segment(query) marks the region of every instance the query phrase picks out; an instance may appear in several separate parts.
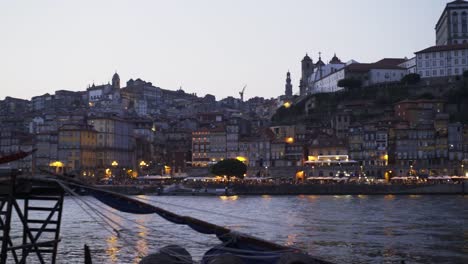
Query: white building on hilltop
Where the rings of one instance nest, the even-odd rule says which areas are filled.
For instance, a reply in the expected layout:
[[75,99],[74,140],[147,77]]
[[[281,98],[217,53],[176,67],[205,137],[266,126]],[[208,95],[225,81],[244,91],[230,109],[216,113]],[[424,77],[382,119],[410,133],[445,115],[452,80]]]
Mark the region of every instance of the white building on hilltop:
[[417,52],[415,52],[416,56],[416,72],[423,78],[448,77],[460,75],[465,71],[468,70],[468,43],[463,44],[443,45],[433,46]]
[[321,79],[325,76],[335,72],[345,67],[346,65],[345,63],[341,62],[341,60],[335,54],[331,60],[328,64],[325,64],[322,60],[321,56],[319,56],[319,59],[316,65],[315,71],[312,73],[308,80],[308,86],[311,87],[311,83],[312,84]]
[[441,45],[462,44],[468,42],[468,2],[463,0],[457,0],[447,3],[447,4],[438,21],[435,28],[436,32],[436,45]]
[[352,60],[349,64],[344,64],[342,68],[329,72],[328,74],[317,80],[310,82],[310,93],[314,94],[317,93],[327,93],[340,91],[345,88],[338,86],[338,82],[343,79],[353,79],[360,80],[363,87],[384,83],[397,82],[411,70],[413,63],[407,62],[411,61],[403,58],[386,58],[374,63],[358,63]]

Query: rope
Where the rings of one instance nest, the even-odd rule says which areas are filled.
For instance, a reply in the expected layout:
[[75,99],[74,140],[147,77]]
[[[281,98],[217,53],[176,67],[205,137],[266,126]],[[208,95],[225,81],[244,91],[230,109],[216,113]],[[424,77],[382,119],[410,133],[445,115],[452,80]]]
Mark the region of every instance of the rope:
[[[66,191],[74,197],[84,204],[100,218],[105,223],[110,226],[108,226],[103,225],[91,214],[82,205],[75,201],[80,207],[81,209],[102,226],[108,231],[112,234],[113,234],[113,230],[115,232],[118,237],[122,239],[125,243],[130,244],[132,242],[128,240],[123,237],[120,236],[120,232],[114,228],[111,224],[104,219],[105,218],[109,219],[109,220],[122,230],[126,229],[118,223],[104,215],[91,206],[72,190],[61,182],[57,180],[57,183]],[[144,255],[141,251],[137,249],[137,253],[139,257],[143,256]],[[109,227],[111,228],[111,231],[109,231]]]
[[[163,234],[170,235],[177,238],[194,243],[200,244],[200,245],[212,247],[213,245],[193,240],[156,229],[152,227],[146,226],[132,219],[120,215],[94,202],[90,202],[84,201],[81,197],[68,187],[64,185],[60,180],[56,180],[60,186],[77,198],[84,204],[107,224],[119,235],[119,231],[114,228],[109,222],[113,223],[124,231],[128,230],[127,229],[95,208],[90,205],[90,203],[97,207],[102,209],[110,213],[135,224]],[[228,252],[233,252],[237,256],[244,258],[255,259],[264,259],[277,258],[279,254],[283,253],[294,252],[294,248],[285,250],[271,251],[256,251],[226,247],[230,242],[235,242],[235,236],[231,236],[234,233],[230,233],[231,240],[216,246],[217,249],[221,249]],[[207,210],[192,208],[185,206],[162,202],[156,201],[146,198],[138,197],[138,199],[179,207],[187,209],[215,214],[214,212]],[[216,214],[250,221],[263,222],[270,225],[275,224],[274,222],[266,221],[243,217],[229,215],[229,214],[216,213]],[[165,249],[170,255],[186,261],[181,263],[193,262],[184,255],[179,254],[170,250]],[[91,214],[78,203],[77,203],[83,210],[95,220],[96,220]],[[262,252],[262,256],[248,255],[243,254],[257,254]],[[78,186],[86,187],[88,186],[72,183],[71,184]],[[204,255],[207,256],[220,256],[218,255]],[[128,243],[123,237],[123,241]],[[137,253],[141,256],[141,252]],[[132,235],[130,234],[123,233],[127,235]],[[105,219],[109,221],[108,223]]]
[[[231,248],[225,246],[233,242],[235,242],[235,237],[237,236],[233,236],[231,235],[236,233],[231,233],[230,237],[233,239],[231,241],[225,242],[220,245],[214,245],[215,246],[226,251],[238,253],[253,254],[258,253],[258,251]],[[213,245],[204,243],[197,241],[192,240],[187,238],[171,234],[169,234],[177,238],[188,241],[193,243],[197,243],[201,245],[212,247]],[[161,232],[161,231],[151,227],[146,226],[133,220],[119,215],[121,217],[126,220],[149,229],[163,233],[167,234],[169,233]],[[270,254],[275,254],[286,253],[294,251],[293,247],[291,250],[266,251],[261,251],[262,253],[267,255]],[[97,207],[102,209],[110,213],[116,214],[116,213],[103,206],[96,203],[90,202]],[[237,254],[235,255],[241,256],[247,258],[251,258],[249,257],[255,258],[255,256],[243,255]],[[268,256],[268,258],[274,257],[276,256]]]
[[[111,234],[115,233],[114,232],[113,228],[109,229],[109,227],[105,225],[101,222],[93,215],[87,210],[76,200],[73,199],[74,202],[89,216],[97,223],[100,225],[107,231]],[[108,224],[107,221],[106,223]]]
[[[119,215],[122,218],[130,222],[136,223],[135,224],[149,229],[155,231],[159,232],[163,234],[170,235],[174,237],[179,238],[185,240],[189,242],[196,243],[205,246],[212,246],[214,245],[205,243],[190,239],[188,239],[184,237],[172,234],[171,233],[162,231],[149,226],[146,226],[132,219]],[[110,213],[117,215],[116,213],[103,206],[96,203],[91,203],[97,207],[102,209]]]
[[270,225],[277,227],[278,225],[282,225],[282,223],[265,220],[261,219],[257,219],[239,216],[223,213],[216,212],[208,210],[180,205],[166,202],[159,201],[147,198],[137,196],[136,198],[141,200],[154,202],[166,205],[177,207],[194,211],[197,211],[211,214],[215,215],[219,215],[227,217],[240,219],[243,220],[254,222],[258,222]]
[[[215,215],[219,215],[232,218],[235,218],[248,221],[254,222],[258,222],[270,225],[275,226],[283,225],[283,223],[271,221],[263,219],[258,219],[245,217],[234,215],[223,213],[216,212],[208,210],[198,208],[194,208],[182,205],[175,204],[166,202],[158,201],[151,199],[137,196],[136,198],[141,200],[154,202],[171,206],[178,207],[185,209],[207,213]],[[75,183],[70,183],[70,184],[81,187],[85,188],[89,188],[89,186],[87,186]]]
[[[123,230],[128,230],[112,219],[102,213],[98,211],[89,204],[90,203],[102,209],[103,209],[112,214],[120,217],[128,221],[132,222],[136,224],[155,231],[163,233],[159,230],[145,226],[131,219],[121,216],[110,210],[97,204],[92,202],[88,202],[84,201],[81,197],[68,187],[63,184],[64,183],[58,182],[66,191],[70,192],[73,196],[77,198],[82,202],[86,204],[89,208],[91,210],[97,214],[100,215],[121,228]],[[181,263],[192,263],[194,262],[185,255],[181,255],[169,249],[165,249],[165,252],[170,254],[170,255],[180,259]],[[192,240],[188,240],[191,242],[200,244],[201,242],[196,241]],[[122,238],[123,241],[130,244],[128,240]],[[143,255],[139,250],[138,253],[140,257]],[[164,233],[176,237],[178,237],[169,233]],[[179,236],[179,238],[187,240],[188,239]],[[87,211],[83,207],[79,206],[84,210]],[[115,228],[114,231],[119,232]],[[129,235],[131,234],[126,234]]]

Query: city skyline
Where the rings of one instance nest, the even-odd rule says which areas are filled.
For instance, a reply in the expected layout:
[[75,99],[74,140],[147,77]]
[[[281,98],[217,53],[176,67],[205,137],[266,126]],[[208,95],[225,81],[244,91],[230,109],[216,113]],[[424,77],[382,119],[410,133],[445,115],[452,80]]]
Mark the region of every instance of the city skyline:
[[[7,38],[0,46],[0,53],[3,60],[0,64],[2,88],[0,98],[8,96],[29,99],[34,96],[61,90],[83,91],[91,84],[107,83],[116,70],[124,83],[131,78],[141,78],[165,89],[177,90],[181,86],[187,93],[212,94],[219,99],[229,96],[238,97],[238,93],[247,83],[246,98],[257,96],[274,97],[283,94],[287,69],[291,71],[294,94],[298,92],[300,73],[300,61],[307,52],[315,62],[322,51],[322,58],[328,62],[335,53],[344,61],[354,59],[360,62],[373,62],[385,57],[412,57],[413,52],[435,44],[434,26],[447,1],[438,0],[428,7],[426,1],[391,1],[377,3],[367,0],[355,2],[329,1],[322,3],[315,1],[296,1],[287,4],[277,1],[222,3],[207,1],[194,3],[180,1],[168,3],[143,1],[136,5],[129,1],[113,1],[62,3],[47,1],[23,3],[0,3],[0,33]],[[364,12],[366,16],[356,16],[356,12]],[[386,12],[371,11],[378,7]],[[400,39],[398,44],[391,39]],[[395,13],[400,18],[395,21]]]

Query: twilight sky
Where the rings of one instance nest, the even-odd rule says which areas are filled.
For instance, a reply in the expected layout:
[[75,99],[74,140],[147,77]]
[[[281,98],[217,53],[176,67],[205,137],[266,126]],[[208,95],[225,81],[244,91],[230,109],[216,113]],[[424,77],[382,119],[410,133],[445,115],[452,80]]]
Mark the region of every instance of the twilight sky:
[[316,62],[320,50],[324,60],[329,61],[335,51],[343,61],[354,59],[360,62],[373,62],[385,57],[411,57],[415,51],[435,44],[435,24],[447,2],[446,0],[260,0],[169,0],[82,0],[76,1],[42,0],[18,1],[0,0],[0,100],[7,96],[29,99],[34,96],[63,89],[76,91],[83,90],[90,84],[108,83],[116,69],[123,85],[130,78],[140,78],[164,89],[177,89],[181,86],[187,92],[196,93],[200,96],[210,93],[219,99],[229,96],[239,97],[238,92],[247,83],[245,98],[257,96],[274,97],[284,93],[285,74],[289,68],[292,74],[294,94],[298,91],[298,84],[300,76],[300,62],[307,51]]

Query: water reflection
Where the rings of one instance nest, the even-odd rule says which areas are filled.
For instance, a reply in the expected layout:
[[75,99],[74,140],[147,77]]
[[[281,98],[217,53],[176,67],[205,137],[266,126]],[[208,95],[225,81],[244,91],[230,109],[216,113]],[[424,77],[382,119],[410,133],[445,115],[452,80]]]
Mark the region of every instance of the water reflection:
[[240,196],[234,195],[232,196],[219,196],[220,199],[224,201],[229,201],[227,200],[233,201],[237,200],[239,197]]
[[291,246],[295,245],[297,241],[297,236],[299,235],[295,234],[290,234],[287,236],[287,240],[285,244],[287,246]]
[[393,237],[394,236],[393,229],[392,227],[384,227],[383,230],[383,234],[384,232],[385,236],[389,237]]
[[110,235],[106,240],[107,244],[107,248],[106,252],[109,257],[109,259],[111,262],[112,263],[119,263],[119,260],[117,255],[119,251],[118,244],[118,239],[116,235]]
[[[460,196],[397,196],[393,195],[379,196],[288,196],[198,197],[149,197],[153,200],[163,202],[154,204],[168,210],[184,215],[191,216],[220,225],[233,227],[237,231],[248,233],[267,240],[300,248],[309,252],[313,255],[335,263],[400,263],[403,259],[407,263],[467,263],[468,241],[466,197]],[[57,263],[81,263],[83,256],[83,243],[92,244],[93,259],[95,263],[137,263],[141,256],[151,253],[168,244],[176,244],[184,246],[198,261],[210,246],[221,242],[214,236],[200,234],[187,227],[170,223],[156,215],[134,215],[118,213],[123,217],[107,215],[114,221],[125,228],[119,236],[111,235],[97,223],[90,221],[87,215],[67,197],[65,201],[63,225]],[[184,209],[170,204],[185,205]],[[203,211],[194,211],[189,208],[205,209]],[[268,219],[275,223],[269,223],[260,219]],[[245,217],[241,220],[234,216]],[[258,219],[253,221],[244,218]]]
[[145,225],[146,219],[144,219],[148,216],[143,215],[142,217],[136,220],[136,222],[140,225],[137,225],[138,233],[138,239],[136,245],[136,249],[139,253],[139,254],[144,256],[149,254],[148,253],[148,245],[147,241],[148,229]]

